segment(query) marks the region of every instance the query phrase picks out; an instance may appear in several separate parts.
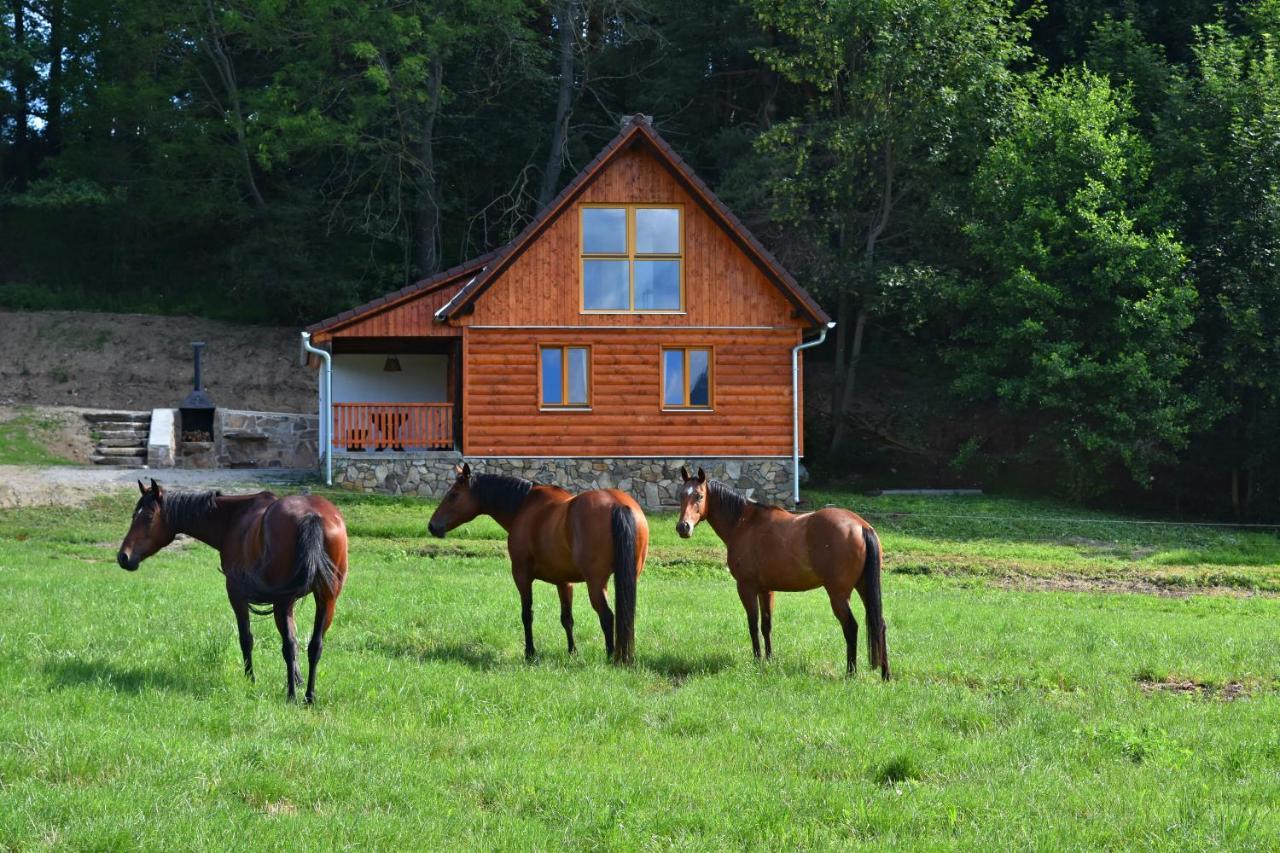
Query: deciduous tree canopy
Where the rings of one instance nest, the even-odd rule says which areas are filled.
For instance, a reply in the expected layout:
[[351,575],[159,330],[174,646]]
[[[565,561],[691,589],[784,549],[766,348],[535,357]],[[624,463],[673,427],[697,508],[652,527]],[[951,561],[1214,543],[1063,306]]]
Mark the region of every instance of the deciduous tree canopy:
[[324,316],[506,242],[615,133],[621,116],[642,111],[841,321],[810,379],[810,459],[830,476],[903,470],[1048,485],[1083,495],[1123,492],[1209,511],[1280,517],[1280,0],[1251,2],[1111,0],[1036,5],[1010,0],[461,0],[189,0],[7,0],[0,9],[0,304],[15,307],[117,308],[293,322]]

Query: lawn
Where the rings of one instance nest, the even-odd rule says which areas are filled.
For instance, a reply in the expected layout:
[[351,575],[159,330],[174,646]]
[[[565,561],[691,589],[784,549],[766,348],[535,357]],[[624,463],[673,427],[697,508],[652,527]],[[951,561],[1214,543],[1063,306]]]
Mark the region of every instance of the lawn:
[[258,683],[242,679],[234,626],[211,549],[195,544],[169,549],[129,575],[113,564],[132,504],[124,495],[81,509],[20,509],[0,514],[0,847],[190,847],[773,848],[801,846],[1024,847],[1260,847],[1280,836],[1280,601],[1257,592],[1280,589],[1280,548],[1273,533],[1134,524],[1053,504],[988,498],[922,499],[814,495],[863,510],[881,531],[886,555],[885,606],[895,680],[886,684],[865,670],[845,679],[841,636],[822,592],[778,596],[772,663],[756,665],[718,540],[704,527],[688,543],[674,536],[672,516],[652,516],[651,561],[639,587],[636,667],[623,671],[603,663],[602,643],[584,593],[576,601],[579,656],[567,656],[553,588],[538,584],[535,606],[539,661],[524,663],[517,602],[497,525],[482,519],[438,542],[423,536],[430,505],[415,500],[338,496],[353,535],[351,575],[321,664],[316,707],[286,706],[278,640],[270,619],[256,620]]

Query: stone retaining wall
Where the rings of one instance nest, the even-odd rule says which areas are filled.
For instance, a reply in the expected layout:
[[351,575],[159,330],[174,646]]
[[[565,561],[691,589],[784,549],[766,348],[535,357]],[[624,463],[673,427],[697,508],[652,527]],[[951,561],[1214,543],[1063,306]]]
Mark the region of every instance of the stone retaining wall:
[[[791,497],[791,460],[787,458],[684,459],[676,458],[502,458],[464,457],[476,473],[496,473],[522,477],[538,483],[559,485],[572,491],[600,488],[617,488],[632,495],[646,510],[674,509],[679,506],[680,467],[687,464],[692,471],[702,466],[710,478],[720,480],[744,495],[762,502],[789,506]],[[465,459],[458,453],[405,454],[401,453],[336,454],[334,461],[334,484],[350,490],[437,498],[444,494],[455,479],[455,466]]]
[[216,468],[314,468],[318,465],[319,421],[317,416],[308,414],[218,409],[215,420],[215,452]]
[[219,409],[215,412],[213,442],[182,442],[174,423],[179,419],[177,410],[153,410],[148,453],[148,467],[208,468],[265,468],[314,469],[318,464],[319,425],[318,416],[295,413]]

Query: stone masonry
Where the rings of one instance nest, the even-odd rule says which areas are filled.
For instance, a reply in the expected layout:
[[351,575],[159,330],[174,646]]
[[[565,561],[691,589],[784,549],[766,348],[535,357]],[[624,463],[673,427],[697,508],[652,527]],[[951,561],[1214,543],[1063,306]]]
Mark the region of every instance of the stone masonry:
[[[710,479],[717,479],[753,500],[787,506],[791,500],[791,459],[770,457],[719,459],[691,458],[501,458],[464,457],[476,473],[496,473],[522,477],[540,484],[556,484],[572,491],[614,487],[630,494],[647,510],[669,510],[679,507],[680,467],[686,464],[693,472],[701,465]],[[349,490],[438,498],[446,492],[455,479],[455,466],[465,460],[459,453],[355,453],[334,456],[334,484]]]

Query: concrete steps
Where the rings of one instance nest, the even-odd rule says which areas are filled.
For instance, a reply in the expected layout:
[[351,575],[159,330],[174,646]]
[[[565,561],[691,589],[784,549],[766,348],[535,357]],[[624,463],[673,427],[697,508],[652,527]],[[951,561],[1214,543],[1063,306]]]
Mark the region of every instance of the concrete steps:
[[89,413],[85,415],[95,447],[90,457],[91,462],[97,465],[123,467],[145,467],[150,423],[150,412],[113,411]]

